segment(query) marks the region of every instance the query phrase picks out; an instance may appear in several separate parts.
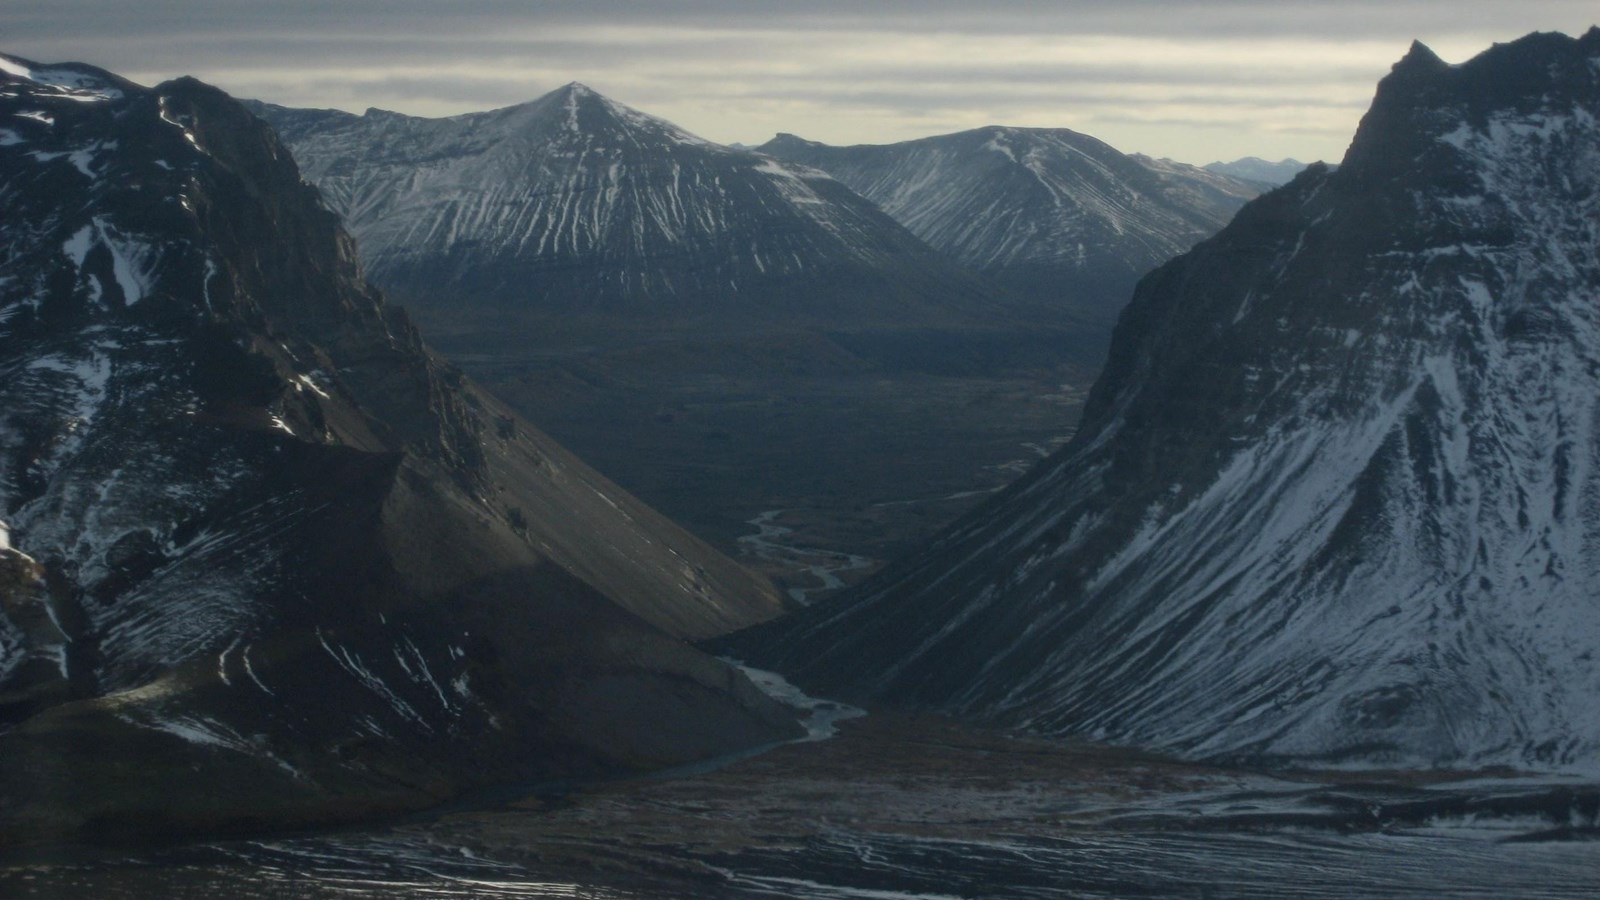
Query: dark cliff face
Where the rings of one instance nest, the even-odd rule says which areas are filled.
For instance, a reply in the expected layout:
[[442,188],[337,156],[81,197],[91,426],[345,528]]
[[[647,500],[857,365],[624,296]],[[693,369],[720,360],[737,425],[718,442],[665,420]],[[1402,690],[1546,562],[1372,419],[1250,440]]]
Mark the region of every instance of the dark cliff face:
[[1340,169],[1314,168],[1244,208],[1224,232],[1145,278],[1118,324],[1110,355],[1073,444],[914,557],[853,594],[747,639],[811,685],[954,711],[1050,733],[1084,733],[1211,758],[1419,765],[1586,768],[1600,744],[1600,670],[1591,643],[1600,626],[1594,546],[1600,539],[1600,435],[1594,424],[1600,381],[1600,30],[1578,39],[1536,34],[1451,67],[1417,46],[1384,82]]
[[1093,137],[1064,129],[988,127],[889,145],[833,147],[782,134],[759,149],[772,156],[825,171],[878,205],[930,245],[1034,304],[1036,315],[1053,310],[1108,328],[1142,275],[1221,229],[1244,202],[1260,192],[1256,185],[1183,164],[1123,154]]
[[426,119],[373,110],[362,116],[255,104],[252,109],[281,130],[309,179],[318,184],[359,240],[372,279],[410,306],[463,311],[623,318],[632,321],[726,327],[730,322],[847,325],[961,321],[990,310],[992,292],[828,175],[705,141],[574,83],[524,105],[444,119]]
[[405,317],[365,284],[352,245],[269,128],[221,92],[187,78],[147,90],[95,69],[0,59],[0,520],[0,728],[0,844],[57,837],[280,826],[416,807],[490,781],[586,776],[675,764],[783,737],[795,726],[739,674],[682,643],[766,619],[780,609],[771,589],[609,483],[431,355]]

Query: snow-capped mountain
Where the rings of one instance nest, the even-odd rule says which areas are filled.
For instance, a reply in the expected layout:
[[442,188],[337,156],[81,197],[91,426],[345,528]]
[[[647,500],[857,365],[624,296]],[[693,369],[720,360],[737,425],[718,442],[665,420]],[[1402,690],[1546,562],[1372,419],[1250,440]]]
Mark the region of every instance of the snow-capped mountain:
[[524,105],[442,119],[421,119],[373,109],[362,115],[255,104],[252,108],[279,130],[308,177],[345,218],[374,282],[410,305],[684,319],[700,316],[837,322],[900,321],[908,314],[926,319],[954,306],[984,308],[987,291],[863,199],[822,172],[712,143],[573,83]]
[[1258,182],[1266,185],[1279,186],[1288,183],[1308,165],[1292,158],[1286,158],[1275,162],[1252,156],[1239,159],[1230,162],[1218,161],[1207,164],[1203,168],[1208,171],[1247,181]]
[[1258,194],[1261,187],[1180,163],[1126,155],[1094,138],[1065,129],[990,127],[894,144],[833,147],[782,134],[758,149],[767,155],[824,170],[874,202],[930,245],[1021,295],[1109,327],[1140,276],[1219,230],[1245,201]]
[[269,129],[223,93],[187,78],[146,89],[85,65],[45,66],[0,55],[0,565],[0,845],[61,835],[285,825],[423,805],[493,779],[583,776],[683,762],[782,737],[794,725],[738,673],[683,643],[762,620],[780,608],[771,589],[603,479],[430,354],[409,322],[361,279],[352,244]]
[[1466,767],[1493,764],[1562,769],[1600,769],[1600,148],[1600,29],[1578,38],[1536,33],[1453,67],[1417,44],[1383,81],[1340,169],[1315,166],[1283,188],[1250,203],[1220,235],[1145,278],[1119,323],[1107,370],[1093,389],[1078,437],[1004,494],[862,590],[747,640],[810,685],[946,709],[1052,734],[1082,733],[1209,758]]

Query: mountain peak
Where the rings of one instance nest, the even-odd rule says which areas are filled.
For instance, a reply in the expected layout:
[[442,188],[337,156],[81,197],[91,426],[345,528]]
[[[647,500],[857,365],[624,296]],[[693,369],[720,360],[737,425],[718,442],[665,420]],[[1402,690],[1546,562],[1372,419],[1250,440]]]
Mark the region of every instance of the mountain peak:
[[550,92],[541,99],[571,109],[581,108],[598,110],[621,114],[637,112],[580,81],[571,81]]
[[791,674],[809,689],[943,709],[1048,734],[1082,734],[1209,759],[1331,761],[1341,765],[1592,769],[1600,736],[1593,700],[1600,675],[1588,636],[1600,632],[1596,570],[1584,552],[1600,529],[1600,476],[1569,461],[1593,458],[1600,371],[1592,362],[1592,287],[1600,273],[1591,233],[1600,178],[1593,164],[1600,79],[1591,49],[1562,36],[1532,35],[1448,68],[1420,43],[1382,84],[1345,166],[1319,166],[1247,205],[1220,234],[1146,276],[1117,324],[1106,369],[1091,391],[1073,443],[907,560],[775,627],[767,658],[754,644],[735,648]]
[[1014,126],[992,124],[974,129],[972,133],[989,138],[991,140],[1001,139],[1010,140],[1027,140],[1032,136],[1028,130]]
[[[365,283],[351,242],[269,127],[219,90],[185,78],[147,89],[81,65],[40,66],[6,57],[0,64],[0,170],[7,178],[0,247],[0,555],[0,758],[25,764],[0,766],[0,844],[127,831],[265,828],[430,805],[489,781],[567,778],[685,762],[794,736],[797,729],[736,674],[684,644],[778,612],[772,589],[624,493],[432,356],[408,321]],[[170,800],[150,825],[145,791]],[[405,133],[383,124],[386,151]],[[136,786],[117,773],[129,765],[141,773]]]
[[1216,161],[1202,166],[1205,170],[1228,176],[1271,185],[1281,185],[1289,182],[1301,171],[1307,168],[1306,164],[1292,158],[1286,158],[1276,161],[1272,161],[1256,156],[1249,156],[1231,161]]
[[558,127],[565,133],[571,136],[608,134],[632,142],[646,136],[651,140],[664,140],[673,144],[714,145],[667,120],[648,114],[609,97],[578,81],[573,81],[521,107],[533,112],[535,118],[563,123]]
[[581,82],[574,80],[556,89],[553,93],[559,96],[568,96],[580,98],[591,96],[601,97],[603,95]]
[[1414,40],[1410,46],[1405,56],[1394,65],[1393,69],[1397,71],[1403,68],[1408,69],[1439,69],[1448,68],[1448,64],[1430,48],[1419,40]]
[[[765,320],[816,315],[817,302],[792,290],[794,278],[833,279],[829,272],[857,271],[860,292],[963,304],[984,292],[878,209],[816,173],[723,147],[573,82],[523,104],[444,120],[415,120],[410,131],[356,128],[283,110],[266,111],[276,122],[295,121],[294,150],[308,176],[334,198],[378,196],[379,184],[404,196],[405,215],[382,205],[342,209],[358,237],[370,275],[416,305],[440,304],[445,298],[493,297],[508,308],[642,311],[697,309],[739,310]],[[469,240],[481,249],[469,271],[440,263]],[[422,165],[451,172],[437,184],[418,185],[413,173]],[[382,160],[374,160],[361,142],[370,138],[383,147]],[[894,322],[902,313],[897,299],[891,311],[865,313]],[[728,235],[744,235],[740,253],[729,253]],[[416,241],[421,234],[450,235],[449,242]],[[538,273],[539,286],[528,287],[528,273]],[[929,267],[942,268],[943,276],[928,278]],[[929,318],[946,315],[930,304]],[[507,190],[522,198],[508,206]]]
[[826,147],[822,143],[809,140],[789,132],[779,132],[769,141],[754,148],[758,152],[769,154],[790,153]]
[[617,117],[633,114],[642,115],[586,85],[577,81],[572,81],[552,91],[532,103],[534,105],[564,109],[572,116],[576,116],[581,109],[585,115],[594,114],[606,115]]
[[1594,67],[1598,37],[1573,38],[1563,34],[1536,32],[1506,43],[1497,44],[1459,65],[1449,65],[1418,41],[1379,84],[1373,103],[1358,129],[1344,162],[1376,163],[1372,153],[1386,154],[1395,171],[1405,170],[1416,157],[1435,147],[1442,134],[1437,129],[1451,119],[1437,115],[1438,110],[1470,111],[1475,118],[1514,109],[1527,113],[1537,108],[1565,107],[1573,103],[1591,103],[1600,89]]

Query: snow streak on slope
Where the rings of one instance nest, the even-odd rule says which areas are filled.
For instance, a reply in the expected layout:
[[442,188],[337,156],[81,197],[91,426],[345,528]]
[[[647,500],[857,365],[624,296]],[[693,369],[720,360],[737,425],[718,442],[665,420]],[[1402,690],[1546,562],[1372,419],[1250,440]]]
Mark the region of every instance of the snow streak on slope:
[[846,689],[937,706],[1049,733],[1078,732],[1214,758],[1459,766],[1498,764],[1595,771],[1600,750],[1600,554],[1600,29],[1578,39],[1536,34],[1453,69],[1419,46],[1389,76],[1340,170],[1318,167],[1247,207],[1221,235],[1147,278],[1120,323],[1117,341],[1074,444],[913,560],[768,644],[812,689]]

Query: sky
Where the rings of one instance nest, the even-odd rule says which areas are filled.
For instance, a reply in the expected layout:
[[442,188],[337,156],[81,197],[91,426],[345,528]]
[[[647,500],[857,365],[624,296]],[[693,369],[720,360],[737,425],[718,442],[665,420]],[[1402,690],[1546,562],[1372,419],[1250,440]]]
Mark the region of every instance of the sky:
[[1339,160],[1379,80],[1418,38],[1452,63],[1536,29],[1578,35],[1600,20],[1600,3],[1562,0],[1231,0],[1225,3],[1166,0],[848,0],[336,0],[5,0],[0,6],[0,51],[42,62],[85,61],[146,84],[192,74],[237,95],[293,106],[333,107],[358,112],[372,106],[429,117],[524,103],[573,80],[715,141],[757,144],[782,131],[833,144],[886,143],[994,124],[1070,128],[1102,139],[1119,149],[1198,164],[1247,156]]

